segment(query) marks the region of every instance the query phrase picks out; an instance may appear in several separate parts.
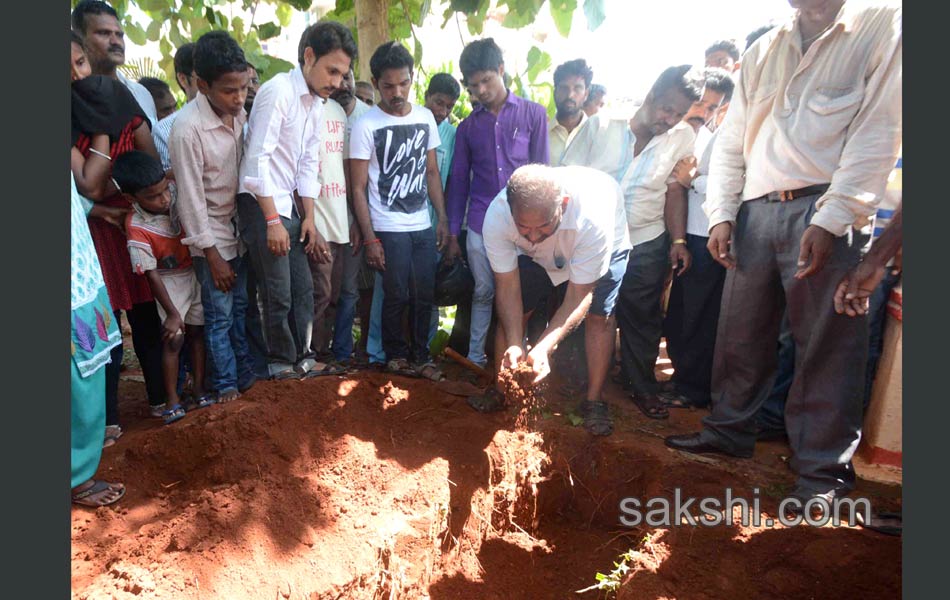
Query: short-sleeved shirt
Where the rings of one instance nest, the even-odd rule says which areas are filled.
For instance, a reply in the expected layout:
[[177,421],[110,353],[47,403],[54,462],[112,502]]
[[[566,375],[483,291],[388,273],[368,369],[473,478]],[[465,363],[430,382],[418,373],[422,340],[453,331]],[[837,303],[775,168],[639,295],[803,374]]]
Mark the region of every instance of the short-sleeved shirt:
[[387,114],[377,106],[373,107],[354,124],[350,144],[350,159],[368,160],[368,196],[371,220],[375,231],[394,232],[419,231],[431,227],[428,209],[428,189],[426,176],[427,152],[436,149],[440,144],[438,129],[431,111],[423,107],[412,105],[409,114],[399,117]]
[[135,204],[133,209],[126,218],[126,229],[132,270],[137,274],[142,275],[151,270],[158,270],[159,275],[172,274],[192,268],[192,262],[190,254],[186,246],[182,244],[183,230],[178,224],[174,223],[168,215],[158,215],[147,213]]
[[357,99],[351,112],[347,117],[347,121],[344,139],[344,160],[350,159],[350,142],[353,125],[365,114],[370,111],[372,107]]
[[346,196],[347,192],[343,164],[347,117],[343,107],[330,98],[325,104],[321,121],[322,126],[319,155],[320,163],[320,195],[315,200],[315,222],[317,230],[328,242],[347,243],[349,238]]
[[488,208],[482,231],[483,240],[492,270],[498,273],[509,273],[517,267],[519,254],[530,256],[532,260],[544,268],[554,285],[569,281],[578,284],[590,284],[600,279],[608,271],[612,253],[631,248],[625,219],[623,195],[616,181],[602,172],[587,167],[569,166],[555,169],[565,193],[570,197],[557,230],[550,236],[537,244],[532,243],[518,233],[507,199],[506,188],[502,189]]

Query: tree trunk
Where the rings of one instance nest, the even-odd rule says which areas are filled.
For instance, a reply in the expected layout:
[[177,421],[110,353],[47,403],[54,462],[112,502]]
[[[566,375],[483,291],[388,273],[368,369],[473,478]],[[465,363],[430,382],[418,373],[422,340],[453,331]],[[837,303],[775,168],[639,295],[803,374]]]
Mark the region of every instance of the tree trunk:
[[371,73],[369,64],[371,56],[380,45],[390,39],[390,35],[388,23],[388,14],[389,0],[355,0],[355,8],[358,39],[359,62],[356,76],[357,80],[371,81]]

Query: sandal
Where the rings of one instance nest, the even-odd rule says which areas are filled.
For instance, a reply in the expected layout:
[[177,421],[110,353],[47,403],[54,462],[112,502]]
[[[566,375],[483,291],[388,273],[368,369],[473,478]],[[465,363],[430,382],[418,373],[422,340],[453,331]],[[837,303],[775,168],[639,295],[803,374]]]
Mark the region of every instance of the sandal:
[[156,418],[162,418],[167,409],[166,403],[155,405],[149,405],[149,413],[151,417]]
[[[345,373],[346,369],[338,365],[329,363],[322,363],[318,362],[301,378],[306,379],[317,377],[328,376],[341,375]],[[318,366],[322,364],[322,368]]]
[[610,416],[608,404],[602,401],[593,401],[585,400],[577,407],[576,411],[578,415],[584,418],[583,424],[586,430],[593,435],[602,436],[610,435],[613,431],[613,422]]
[[296,371],[292,368],[288,368],[272,375],[270,378],[275,381],[295,379],[300,379],[301,375]]
[[493,387],[483,394],[475,396],[469,396],[466,401],[472,408],[481,413],[499,412],[506,410],[506,403],[503,394]]
[[105,427],[105,431],[103,444],[103,448],[109,447],[115,444],[124,433],[119,425],[110,425]]
[[429,361],[418,365],[415,368],[416,373],[420,376],[435,382],[439,382],[445,378],[442,373],[434,362]]
[[386,370],[391,373],[401,375],[412,377],[418,377],[419,373],[414,369],[413,369],[407,359],[401,358],[390,359],[386,364]]
[[162,418],[166,426],[177,421],[185,417],[186,413],[181,404],[175,404],[167,410],[162,413]]
[[653,395],[640,395],[632,392],[629,397],[645,416],[652,419],[658,419],[660,420],[669,418],[669,414],[667,409],[657,397]]
[[675,391],[662,391],[657,394],[657,398],[664,407],[669,408],[692,408],[693,404],[688,397]]
[[216,403],[215,398],[210,394],[204,394],[196,398],[189,398],[183,401],[182,404],[183,409],[187,412],[210,406]]
[[[124,485],[120,483],[111,483],[100,480],[89,480],[89,485],[81,491],[76,491],[72,493],[72,503],[95,508],[112,504],[116,502],[124,496],[126,489]],[[81,487],[86,484],[81,484],[77,489]],[[114,494],[118,494],[113,497],[110,497]]]

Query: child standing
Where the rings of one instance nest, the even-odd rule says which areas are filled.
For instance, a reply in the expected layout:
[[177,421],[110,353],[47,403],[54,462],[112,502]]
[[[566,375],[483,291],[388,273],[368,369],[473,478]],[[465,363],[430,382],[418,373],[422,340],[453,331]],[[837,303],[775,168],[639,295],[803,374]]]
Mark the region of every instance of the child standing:
[[246,119],[244,106],[249,82],[248,67],[244,54],[237,42],[222,30],[203,34],[196,44],[193,59],[199,92],[194,100],[181,109],[172,128],[169,143],[171,163],[175,173],[177,189],[176,212],[186,235],[181,241],[188,247],[200,287],[206,323],[205,334],[210,356],[211,373],[210,382],[219,403],[233,400],[257,382],[246,333],[245,317],[248,305],[247,282],[247,265],[235,226],[238,174],[243,148],[243,132]]
[[131,151],[117,158],[113,164],[112,177],[117,188],[132,204],[133,210],[125,220],[129,251],[133,272],[146,276],[162,320],[162,357],[163,379],[169,407],[161,414],[165,423],[169,424],[185,416],[177,391],[179,352],[187,340],[191,349],[195,398],[194,409],[214,404],[214,398],[204,393],[204,375],[205,353],[203,334],[204,321],[200,289],[188,250],[181,243],[182,229],[169,215],[171,197],[163,168],[156,158],[139,151]]

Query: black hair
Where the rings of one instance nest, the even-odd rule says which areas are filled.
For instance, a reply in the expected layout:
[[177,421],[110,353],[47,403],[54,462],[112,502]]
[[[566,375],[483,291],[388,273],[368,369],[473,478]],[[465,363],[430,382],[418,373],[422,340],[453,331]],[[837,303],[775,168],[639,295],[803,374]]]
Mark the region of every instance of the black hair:
[[730,73],[726,70],[721,68],[710,68],[704,70],[704,75],[705,87],[709,89],[723,94],[723,103],[730,101],[734,90],[735,84]]
[[411,75],[414,65],[414,59],[407,49],[399,41],[390,41],[384,43],[377,48],[370,59],[370,68],[373,78],[379,80],[385,70],[407,68]]
[[451,98],[457,99],[460,95],[461,91],[459,84],[451,74],[447,73],[436,73],[430,79],[425,95],[427,97],[432,94],[441,93]]
[[465,77],[481,71],[497,71],[504,63],[502,50],[491,37],[472,41],[464,47],[459,60],[459,67]]
[[767,24],[751,32],[746,36],[745,43],[745,51],[747,51],[753,44],[757,40],[766,33],[776,26],[772,24]]
[[193,42],[189,42],[178,48],[174,57],[174,69],[176,74],[183,74],[190,78],[194,69],[194,52],[196,44]]
[[71,29],[71,43],[77,44],[85,53],[85,47],[83,37],[75,29]]
[[153,77],[141,77],[137,82],[147,89],[152,97],[156,98],[164,93],[171,95],[171,90],[168,84],[163,80]]
[[650,90],[650,94],[654,99],[668,90],[673,89],[680,92],[692,102],[696,102],[701,98],[704,85],[702,73],[690,65],[681,65],[666,68],[656,80]]
[[555,87],[565,78],[574,76],[578,76],[583,78],[585,82],[585,87],[590,88],[592,83],[593,76],[593,72],[584,59],[577,59],[563,63],[556,68],[553,75],[553,79]]
[[735,61],[739,61],[740,57],[740,53],[736,44],[730,40],[720,40],[715,42],[705,50],[704,56],[708,56],[712,53],[718,51],[724,51]]
[[350,57],[351,62],[356,60],[358,55],[357,46],[349,29],[339,22],[327,20],[321,20],[306,28],[302,34],[298,47],[298,61],[300,66],[304,66],[304,54],[307,47],[311,48],[317,59],[336,50],[341,50]]
[[210,85],[223,75],[233,72],[247,72],[247,63],[243,51],[235,40],[226,31],[211,31],[201,36],[196,43],[194,51],[193,61],[195,74]]
[[117,12],[108,4],[100,0],[81,0],[74,8],[71,15],[72,23],[72,28],[82,35],[85,35],[86,17],[90,15],[110,15],[119,20]]
[[140,151],[133,150],[122,154],[113,160],[111,176],[121,192],[126,194],[135,195],[140,191],[161,182],[165,178],[165,173],[159,160],[150,155]]

